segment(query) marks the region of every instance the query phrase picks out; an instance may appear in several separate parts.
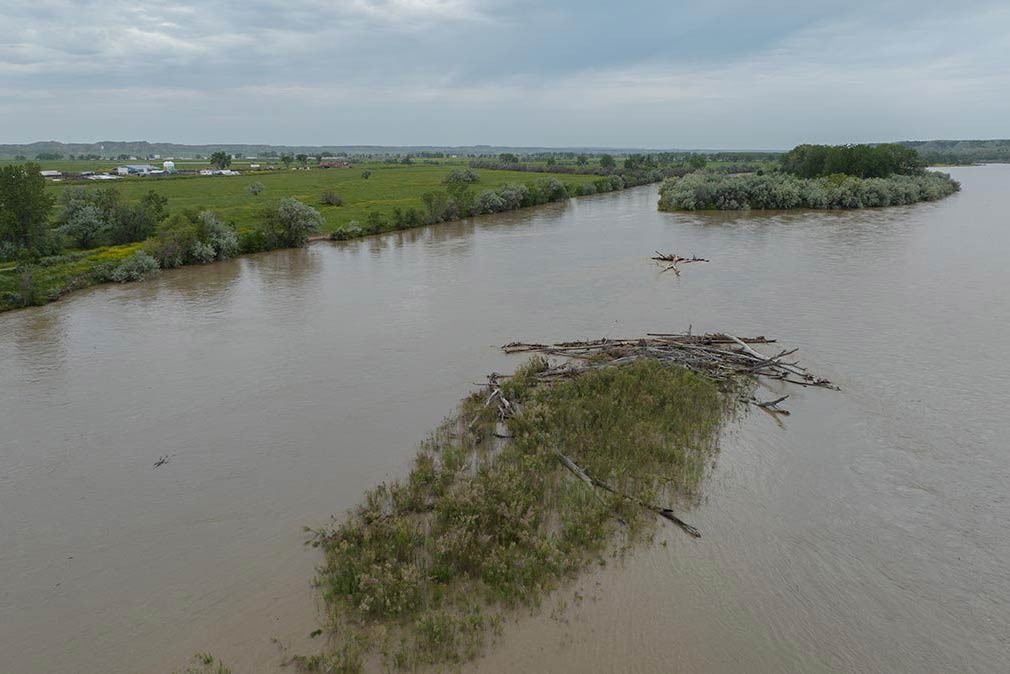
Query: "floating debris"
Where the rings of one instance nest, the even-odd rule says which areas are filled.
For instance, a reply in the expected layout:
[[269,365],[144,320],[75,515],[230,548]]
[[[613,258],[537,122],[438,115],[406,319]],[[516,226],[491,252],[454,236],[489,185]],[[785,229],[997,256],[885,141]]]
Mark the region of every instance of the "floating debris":
[[680,273],[678,265],[695,262],[710,262],[710,260],[693,255],[689,258],[683,257],[673,253],[662,253],[654,250],[655,254],[651,259],[658,262],[668,264],[662,271],[674,271],[678,277]]

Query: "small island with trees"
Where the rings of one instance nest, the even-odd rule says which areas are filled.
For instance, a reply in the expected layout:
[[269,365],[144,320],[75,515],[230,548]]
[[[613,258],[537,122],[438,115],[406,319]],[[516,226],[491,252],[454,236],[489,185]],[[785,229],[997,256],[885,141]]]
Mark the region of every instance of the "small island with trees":
[[707,171],[699,171],[667,179],[660,188],[659,209],[665,211],[780,209],[847,209],[892,206],[939,200],[960,190],[960,184],[945,173],[927,171],[925,160],[914,150],[898,144],[874,145],[799,145],[781,157],[777,165],[751,173],[731,175]]

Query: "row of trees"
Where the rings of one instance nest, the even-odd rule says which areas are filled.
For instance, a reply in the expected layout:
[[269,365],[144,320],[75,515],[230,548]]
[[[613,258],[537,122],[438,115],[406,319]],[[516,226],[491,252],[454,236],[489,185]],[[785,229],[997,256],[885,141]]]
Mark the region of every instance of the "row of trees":
[[960,189],[959,183],[943,173],[924,172],[916,175],[892,175],[887,178],[861,178],[836,174],[828,177],[805,179],[782,173],[729,176],[711,173],[692,173],[682,178],[668,180],[660,189],[659,210],[723,210],[808,208],[819,209],[843,209],[890,206],[937,200],[952,194]]
[[917,151],[899,144],[863,145],[807,145],[796,146],[781,158],[782,171],[803,178],[814,178],[837,174],[842,174],[863,178],[885,178],[892,175],[913,175],[921,173],[926,168],[926,162]]

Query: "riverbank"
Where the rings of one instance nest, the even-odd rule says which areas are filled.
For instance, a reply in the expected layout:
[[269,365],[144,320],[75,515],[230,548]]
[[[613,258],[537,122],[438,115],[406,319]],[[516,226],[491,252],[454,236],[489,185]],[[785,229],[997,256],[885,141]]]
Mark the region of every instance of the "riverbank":
[[[170,201],[170,213],[210,210],[221,224],[233,230],[240,254],[261,252],[267,247],[256,229],[265,210],[276,203],[276,195],[291,191],[306,204],[319,204],[320,195],[331,197],[332,204],[318,206],[319,235],[310,239],[347,240],[479,215],[523,209],[575,197],[609,192],[661,180],[660,172],[619,171],[604,176],[589,173],[541,174],[485,169],[477,171],[466,169],[470,187],[451,196],[443,183],[451,164],[416,166],[383,166],[361,171],[342,169],[280,172],[247,177],[206,177],[126,180],[121,183],[127,204],[153,190]],[[80,289],[112,281],[116,267],[125,263],[139,250],[149,250],[153,239],[144,242],[67,252],[24,263],[0,263],[0,312],[48,303]],[[262,187],[254,193],[247,189],[253,179]],[[122,275],[134,280],[142,280],[142,275]],[[56,186],[57,194],[66,186]]]
[[839,174],[816,178],[800,178],[782,172],[729,176],[705,172],[695,172],[682,177],[667,179],[660,188],[659,211],[832,209],[853,209],[905,205],[926,201],[935,201],[960,191],[960,184],[945,173],[930,172],[914,175],[893,175],[887,178],[861,178]]

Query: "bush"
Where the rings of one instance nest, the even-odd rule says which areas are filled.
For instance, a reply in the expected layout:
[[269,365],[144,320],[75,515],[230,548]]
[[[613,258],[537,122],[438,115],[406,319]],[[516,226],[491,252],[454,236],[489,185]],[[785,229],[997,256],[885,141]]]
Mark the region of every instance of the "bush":
[[201,241],[214,252],[211,261],[228,259],[239,253],[239,243],[234,228],[223,222],[211,211],[207,210],[201,212],[198,217],[199,222],[198,235]]
[[361,237],[368,233],[362,228],[357,220],[352,220],[346,227],[338,229],[331,233],[330,238],[332,240],[344,240]]
[[475,202],[475,211],[479,214],[484,214],[497,213],[506,210],[505,205],[505,201],[496,191],[486,190],[477,195]]
[[445,192],[438,192],[433,191],[422,194],[421,198],[425,210],[424,212],[426,223],[431,224],[442,222],[450,218],[451,212],[448,196]]
[[0,262],[11,262],[25,257],[28,253],[27,249],[22,245],[8,241],[0,241]]
[[321,202],[323,205],[338,206],[342,206],[342,200],[336,192],[332,190],[328,190],[322,193]]
[[708,173],[693,173],[680,178],[666,180],[660,190],[659,209],[664,210],[720,210],[808,208],[819,209],[846,209],[908,204],[939,199],[959,191],[961,185],[944,173],[928,172],[918,175],[893,175],[887,178],[873,178],[863,179],[843,174],[835,174],[821,178],[805,179],[782,173],[730,176]]
[[371,234],[376,234],[382,232],[387,226],[388,222],[386,218],[382,213],[375,211],[368,213],[366,221],[365,231]]
[[264,191],[265,187],[263,183],[259,181],[254,182],[249,184],[246,188],[246,192],[253,196],[257,196]]
[[70,213],[65,222],[60,228],[60,232],[68,236],[76,247],[85,249],[97,246],[108,229],[108,224],[104,218],[102,212],[97,206],[90,204],[84,204],[79,207],[75,207]]
[[366,170],[361,173],[362,180],[363,179],[367,180],[371,175],[371,171],[370,170]]
[[239,250],[239,241],[232,227],[222,222],[210,211],[186,211],[177,214],[158,227],[156,234],[146,245],[147,252],[157,260],[161,268],[167,269],[189,264],[197,264],[226,259],[235,255]]
[[195,219],[195,214],[185,213],[178,213],[159,226],[155,236],[146,243],[146,251],[157,260],[161,268],[166,269],[178,267],[189,263],[191,254],[199,240]]
[[158,273],[160,268],[156,259],[143,251],[139,250],[130,257],[126,259],[113,268],[108,276],[108,280],[120,283],[142,281]]
[[405,229],[419,226],[424,224],[424,216],[415,208],[411,207],[405,210],[398,207],[393,207],[392,224],[397,229]]
[[568,197],[567,189],[564,184],[554,177],[538,178],[534,185],[534,192],[537,197],[538,203],[543,203],[557,201],[564,199]]
[[524,206],[528,205],[531,200],[529,188],[525,185],[513,183],[508,183],[499,188],[497,193],[503,202],[502,211],[515,210]]
[[264,211],[262,219],[258,226],[259,233],[257,237],[262,250],[286,247],[297,247],[305,245],[310,234],[317,231],[323,223],[323,217],[317,210],[292,197],[288,197],[281,200],[278,206]]
[[454,169],[449,172],[443,180],[443,184],[450,185],[463,183],[464,184],[474,184],[480,182],[480,178],[478,174],[469,167],[464,169]]

